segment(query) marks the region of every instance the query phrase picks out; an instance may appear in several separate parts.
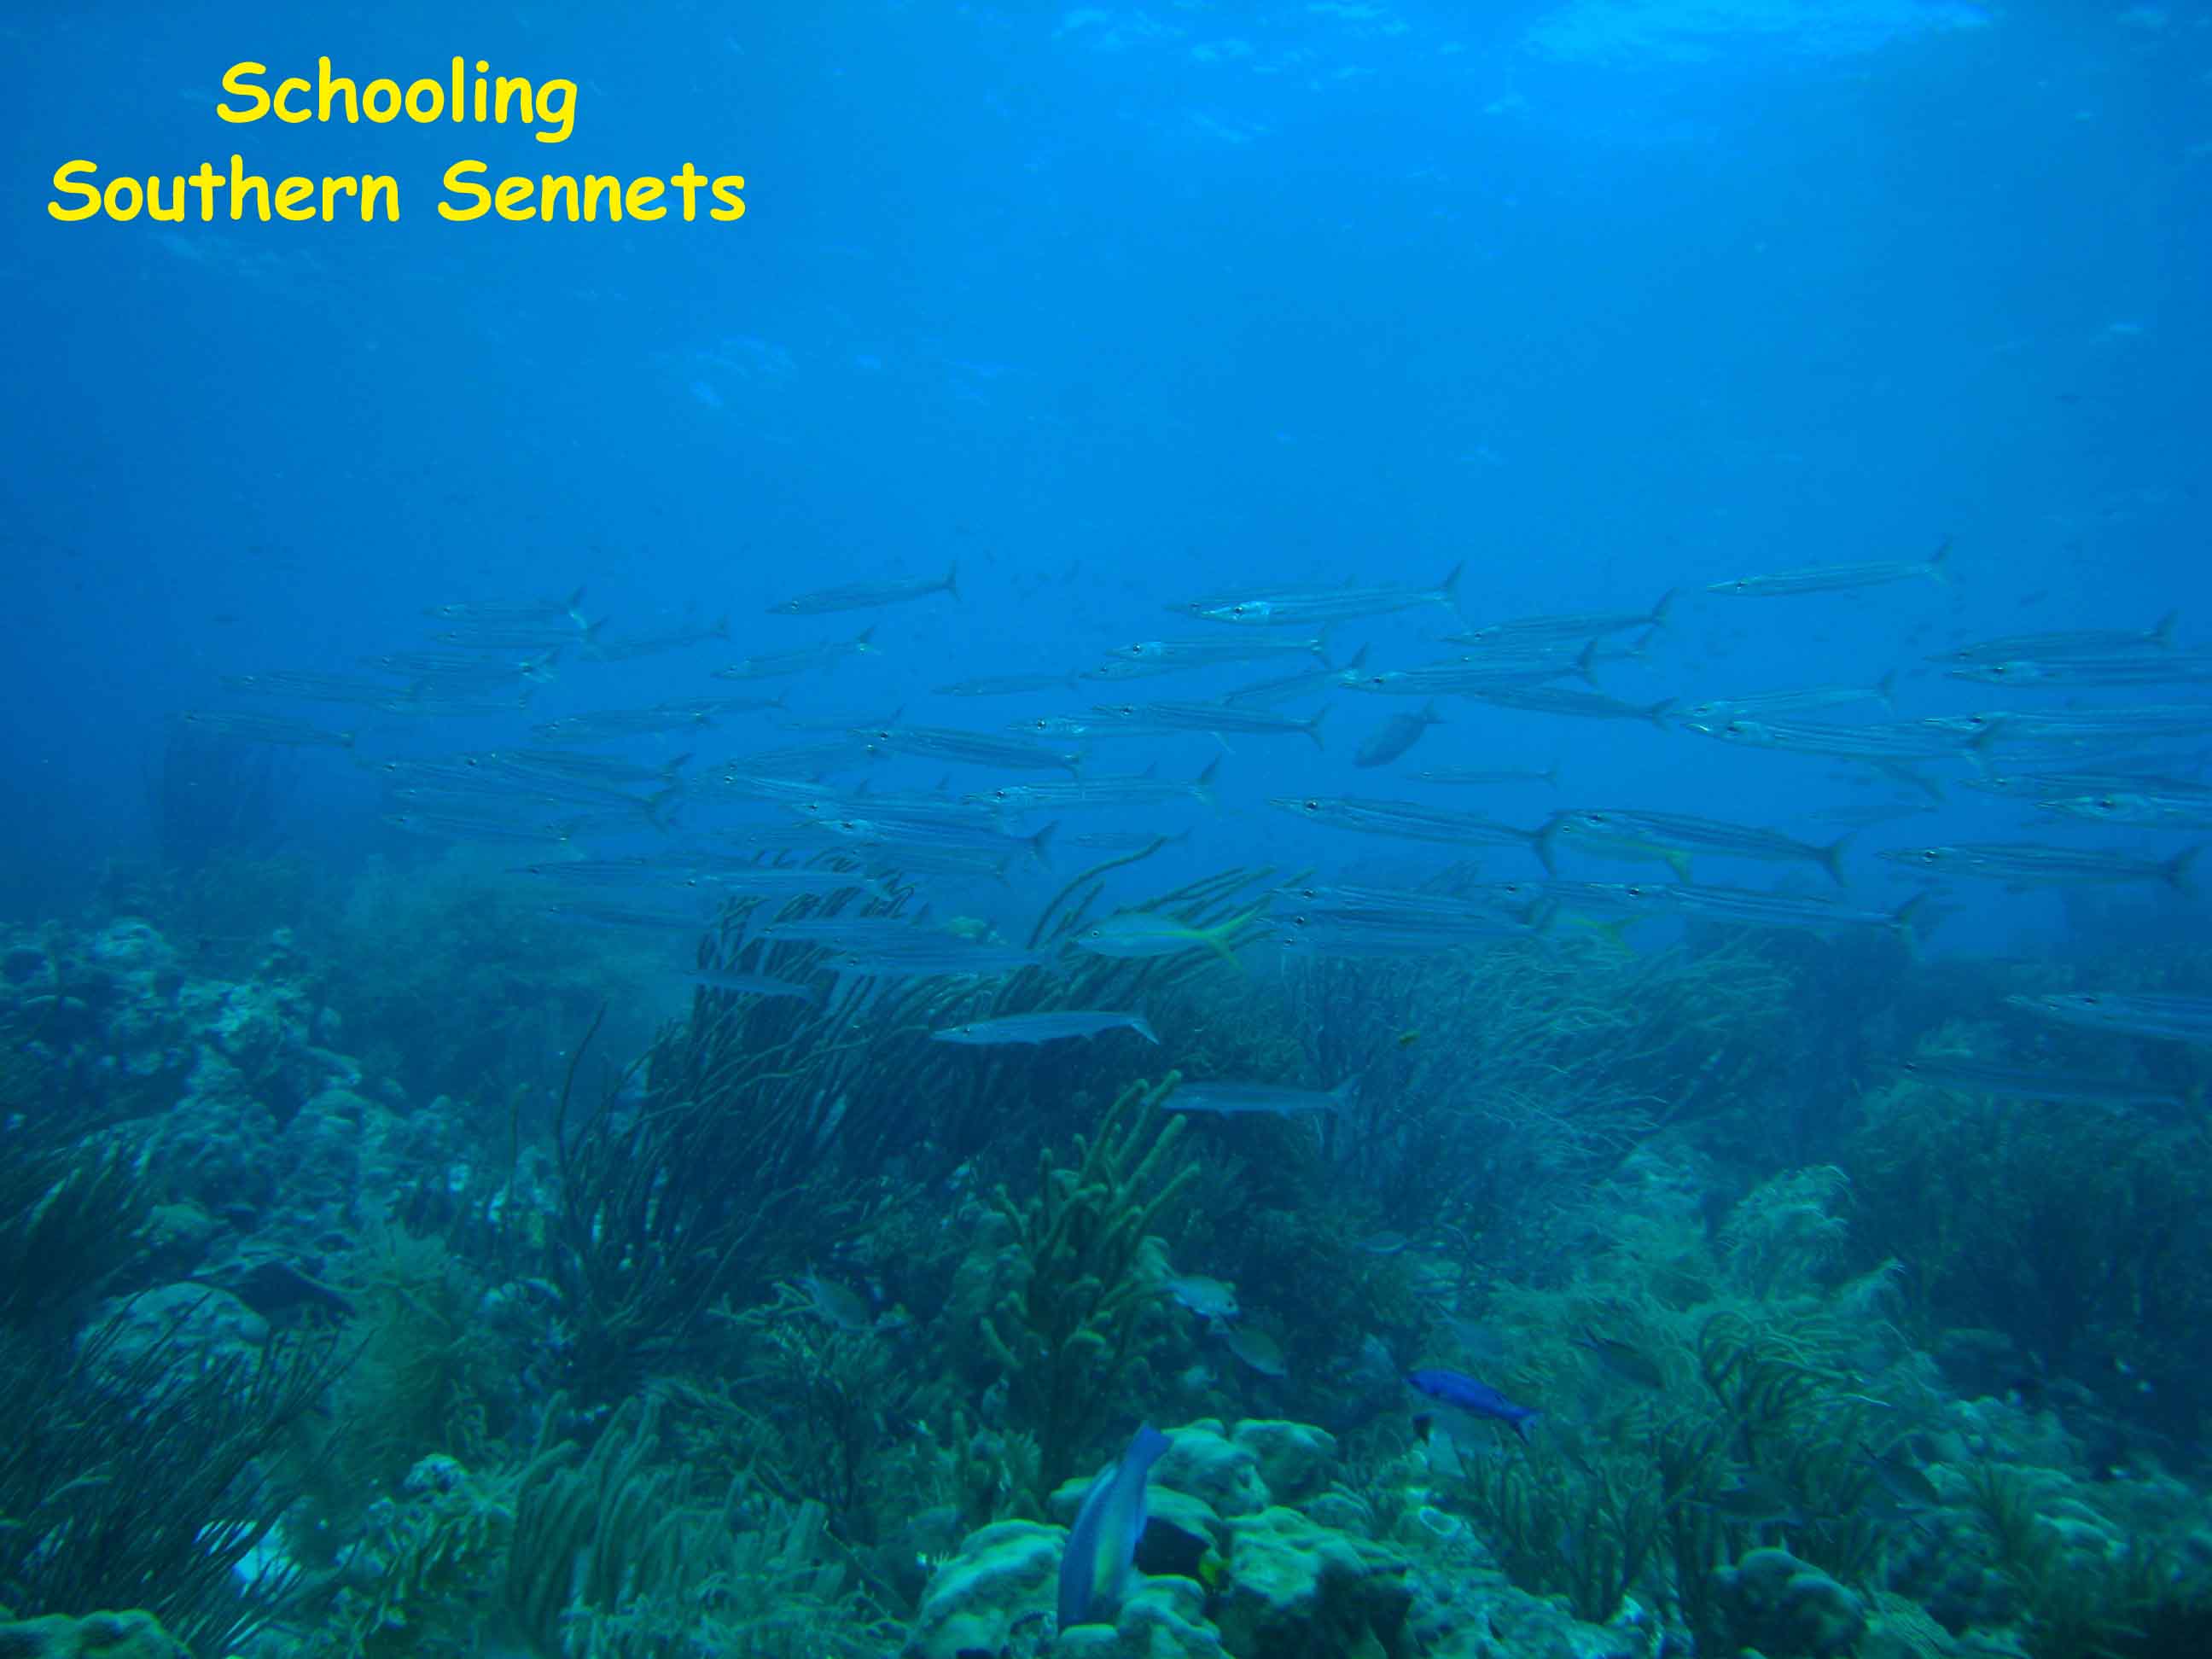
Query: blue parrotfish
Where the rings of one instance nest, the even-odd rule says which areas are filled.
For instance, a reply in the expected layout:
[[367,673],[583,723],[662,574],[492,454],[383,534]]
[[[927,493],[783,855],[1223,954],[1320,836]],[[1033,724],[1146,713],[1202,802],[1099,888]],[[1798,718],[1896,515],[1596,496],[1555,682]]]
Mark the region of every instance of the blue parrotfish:
[[1133,1572],[1134,1554],[1146,1520],[1146,1485],[1151,1467],[1171,1446],[1169,1437],[1148,1424],[1139,1427],[1118,1464],[1100,1474],[1085,1492],[1069,1534],[1060,1565],[1058,1591],[1059,1628],[1063,1631],[1085,1623],[1113,1623]]

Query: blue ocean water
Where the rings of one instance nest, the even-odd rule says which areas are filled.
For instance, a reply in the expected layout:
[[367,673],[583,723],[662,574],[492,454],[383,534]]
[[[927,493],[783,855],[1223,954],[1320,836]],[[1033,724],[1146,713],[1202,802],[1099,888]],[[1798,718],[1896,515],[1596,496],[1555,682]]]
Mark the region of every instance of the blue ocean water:
[[[586,859],[724,854],[801,815],[713,782],[763,772],[830,800],[844,827],[778,860],[841,851],[912,881],[905,913],[1017,945],[1078,872],[1163,837],[1139,863],[1105,876],[1102,912],[1222,872],[1315,872],[1307,880],[1530,884],[1518,922],[1582,951],[1614,918],[1547,880],[1670,883],[1835,900],[1869,922],[1931,890],[1914,925],[1912,973],[1951,974],[1902,1012],[1869,988],[1909,970],[1784,933],[1796,1024],[1763,1040],[1811,1091],[1831,1066],[1877,1049],[1910,1053],[1941,1021],[1990,1022],[2009,996],[2112,989],[2212,996],[2202,902],[2185,859],[2207,830],[2212,15],[2198,7],[1969,4],[1968,0],[1549,0],[1466,9],[1420,4],[392,6],[326,14],[188,3],[15,17],[0,265],[9,314],[7,650],[0,654],[0,919],[63,957],[127,919],[182,953],[179,973],[273,984],[258,942],[288,929],[360,1050],[421,1108],[433,1099],[526,1101],[539,1133],[596,1000],[638,1048],[688,1014],[696,939],[585,926],[518,872]],[[1392,673],[1479,649],[1443,637],[1532,617],[1628,615],[1666,605],[1660,625],[1557,630],[1596,642],[1543,684],[1654,713],[1559,711],[1447,691],[1402,759],[1358,764],[1361,744],[1426,697],[1322,683],[1281,706],[1314,732],[1243,730],[1184,710],[1174,730],[1115,734],[1093,705],[1207,702],[1293,668]],[[528,127],[225,123],[225,71],[444,79],[450,59],[575,84],[574,134],[544,144]],[[64,162],[99,173],[392,173],[398,223],[58,222],[49,179]],[[872,816],[884,796],[1214,769],[1206,799],[1008,815],[1018,837],[1053,826],[1048,859],[1006,856],[929,868]],[[738,222],[451,223],[434,206],[464,155],[495,175],[743,173]],[[1352,834],[1309,821],[1295,805],[1346,797],[1474,814],[1534,836],[1576,808],[1694,816],[1823,846],[1848,833],[1839,888],[1814,859],[1750,862],[1649,826],[1576,844]],[[1988,740],[1872,769],[1814,740],[1716,742],[1692,705],[1893,678],[1889,696],[1774,717],[1882,729],[2008,711]],[[555,722],[685,698],[781,696],[781,704],[623,732],[577,746],[638,775],[395,795],[423,767],[566,744]],[[2138,1020],[2103,1051],[1964,1045],[1996,1066],[2094,1073],[2200,1114],[2211,1024],[2170,1046]],[[428,1036],[430,970],[363,964],[374,934],[398,963],[457,934],[470,893],[508,905],[509,951],[455,956],[511,1020]],[[1068,716],[1071,768],[969,763],[909,734]],[[1078,678],[1156,642],[1314,635],[1316,649],[1156,678]],[[1946,653],[2032,635],[1988,659],[2079,664],[2079,629],[2147,636],[2091,650],[2106,676],[2026,689],[1952,677]],[[2101,1334],[2093,1353],[2032,1346],[2002,1310],[1922,1304],[1938,1328],[2007,1329],[2025,1358],[2094,1392],[2136,1352]],[[1679,1178],[1723,1210],[1759,1182],[1840,1159],[1820,1132]],[[1229,998],[1174,1042],[1084,1085],[1093,1113],[1122,1082],[1230,1051]],[[920,1128],[886,1183],[945,1181],[989,1140]],[[1242,629],[1191,610],[1242,596],[1352,612],[1279,630]],[[1480,1315],[1466,1238],[1455,1255],[1376,1190],[1366,1224],[1451,1259],[1461,1302]],[[34,1009],[10,1042],[90,1077],[119,1041],[58,1036]],[[740,659],[853,640],[872,647],[803,674],[714,678]],[[2212,1350],[2195,1320],[2211,1300],[2156,1318],[2162,1387]],[[957,590],[780,615],[779,602],[953,573]],[[2036,802],[2126,793],[2167,801],[2164,819],[2037,816]],[[475,652],[465,692],[379,669],[386,653]],[[1906,848],[2029,848],[1930,889]],[[1294,898],[1236,945],[1255,983],[1281,966]],[[2147,1413],[2175,1470],[2194,1468],[2197,1397]],[[990,1384],[979,1360],[915,1406],[939,1434]],[[206,731],[240,714],[345,737],[330,746],[264,744]],[[356,682],[349,700],[273,694],[239,678],[296,672]],[[418,1161],[501,1156],[506,1107]],[[1024,1126],[992,1181],[1090,1129]],[[2034,735],[2020,716],[2123,710],[2092,738]],[[434,636],[544,601],[514,644]],[[1668,910],[1626,948],[1667,952],[1704,925]],[[1709,591],[1739,577],[1829,572],[1776,596]],[[1320,1419],[1311,1397],[1189,1414]],[[1973,787],[2037,769],[2096,781],[2002,793]],[[1066,683],[969,697],[941,689],[988,675]],[[531,837],[483,832],[605,814],[624,822]],[[1305,1072],[1254,1082],[1333,1089],[1309,1035]],[[1557,771],[1469,787],[1418,775]],[[611,647],[698,632],[696,642],[629,657]]]

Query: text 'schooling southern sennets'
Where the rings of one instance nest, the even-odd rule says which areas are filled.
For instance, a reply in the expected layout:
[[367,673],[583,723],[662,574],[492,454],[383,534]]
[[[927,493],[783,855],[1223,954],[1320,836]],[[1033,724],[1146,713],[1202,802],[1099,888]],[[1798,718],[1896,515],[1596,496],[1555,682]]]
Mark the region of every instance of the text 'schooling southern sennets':
[[[489,62],[452,58],[448,77],[365,82],[332,74],[331,59],[324,57],[313,81],[293,76],[270,83],[265,64],[243,60],[225,71],[216,112],[227,124],[248,125],[272,117],[280,123],[516,125],[530,127],[540,144],[564,144],[575,131],[577,95],[574,81],[490,75]],[[91,159],[72,159],[56,168],[49,215],[63,222],[149,219],[164,222],[245,219],[328,222],[357,214],[363,222],[398,222],[402,215],[398,179],[381,173],[267,177],[233,154],[227,172],[204,160],[193,173],[106,175]],[[744,174],[702,174],[689,159],[667,176],[515,173],[495,178],[483,159],[455,160],[442,173],[436,213],[447,221],[658,221],[671,216],[732,223],[744,216]]]

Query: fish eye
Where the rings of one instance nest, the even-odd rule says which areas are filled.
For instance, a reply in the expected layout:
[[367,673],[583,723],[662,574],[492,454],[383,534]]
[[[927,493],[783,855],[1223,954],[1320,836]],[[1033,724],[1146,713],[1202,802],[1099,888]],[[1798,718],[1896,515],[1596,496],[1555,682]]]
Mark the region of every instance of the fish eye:
[[2100,811],[2112,811],[2118,809],[2118,802],[2116,798],[2108,795],[2097,798],[2093,804]]
[[1920,849],[1917,856],[1924,864],[1933,864],[1940,861],[1940,852],[1934,848]]
[[1303,810],[1310,811],[1316,811],[1320,810],[1321,803],[1316,799],[1307,799],[1303,804]]

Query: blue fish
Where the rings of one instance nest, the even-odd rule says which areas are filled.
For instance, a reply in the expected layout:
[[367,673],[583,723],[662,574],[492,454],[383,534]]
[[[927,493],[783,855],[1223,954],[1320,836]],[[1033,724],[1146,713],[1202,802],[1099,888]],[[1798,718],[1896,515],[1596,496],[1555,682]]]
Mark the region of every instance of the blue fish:
[[1113,1623],[1131,1574],[1135,1552],[1146,1520],[1146,1484],[1151,1467],[1171,1445],[1168,1437],[1146,1424],[1139,1428],[1118,1465],[1097,1476],[1085,1493],[1067,1539],[1060,1566],[1058,1592],[1059,1629],[1064,1631],[1085,1623]]
[[1413,1370],[1406,1379],[1416,1391],[1439,1403],[1476,1416],[1486,1417],[1510,1425],[1524,1442],[1528,1440],[1529,1425],[1539,1419],[1540,1412],[1516,1404],[1492,1387],[1459,1371],[1439,1368]]

